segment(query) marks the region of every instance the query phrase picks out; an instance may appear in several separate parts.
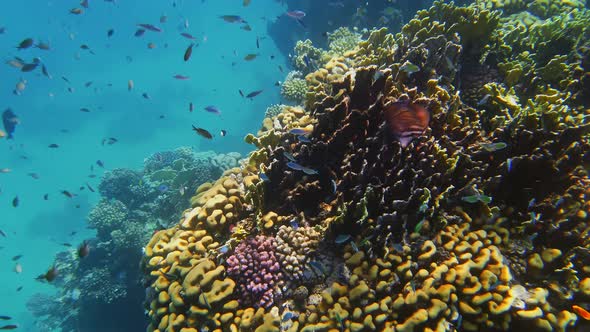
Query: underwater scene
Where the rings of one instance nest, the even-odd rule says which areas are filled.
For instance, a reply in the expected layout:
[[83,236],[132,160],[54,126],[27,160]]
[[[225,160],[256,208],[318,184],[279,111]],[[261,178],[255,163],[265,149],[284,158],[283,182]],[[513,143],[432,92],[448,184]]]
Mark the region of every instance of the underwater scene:
[[512,0],[438,1],[426,0],[21,0],[3,2],[0,17],[1,73],[0,96],[0,330],[83,332],[214,332],[509,331],[590,331],[590,0]]

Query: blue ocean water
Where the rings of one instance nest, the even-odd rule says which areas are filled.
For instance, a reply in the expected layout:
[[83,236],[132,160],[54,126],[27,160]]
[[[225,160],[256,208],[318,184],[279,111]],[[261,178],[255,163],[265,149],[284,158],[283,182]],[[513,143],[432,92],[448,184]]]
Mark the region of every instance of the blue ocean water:
[[[1,54],[0,113],[16,115],[0,124],[1,131],[16,123],[13,139],[0,136],[0,330],[88,332],[178,330],[178,326],[206,331],[239,327],[251,308],[267,308],[276,329],[287,330],[297,321],[308,330],[324,310],[320,325],[331,318],[330,329],[354,330],[354,322],[400,332],[417,312],[425,319],[412,329],[513,330],[532,322],[558,327],[550,315],[556,314],[580,332],[588,326],[580,314],[589,308],[588,273],[559,280],[568,265],[587,265],[587,253],[573,260],[570,238],[583,239],[588,230],[570,235],[567,222],[587,223],[588,215],[570,193],[578,193],[587,208],[587,168],[590,43],[588,1],[460,1],[452,1],[350,0],[23,0],[3,3],[0,18]],[[498,236],[489,227],[498,220],[512,237],[493,251],[505,255],[485,290],[517,294],[509,311],[490,314],[498,296],[482,302],[484,319],[460,304],[470,299],[462,280],[447,308],[431,316],[441,301],[430,303],[423,298],[399,307],[371,315],[378,299],[419,293],[427,263],[455,265],[446,258],[472,259],[440,243],[460,225],[468,227],[475,247]],[[269,159],[226,177],[245,193],[241,208],[221,204],[229,222],[211,226],[208,215],[182,219],[197,226],[175,227],[200,183],[217,180],[224,170],[235,166],[255,148],[243,142],[245,135],[259,131],[269,105],[302,106],[314,123],[271,121],[281,142],[257,149]],[[563,161],[557,182],[578,178],[580,188],[560,184],[548,199],[541,183],[554,169],[523,163],[528,152],[515,149],[525,137],[506,130],[525,113],[549,111],[549,117],[526,121],[526,132],[563,144],[576,135],[585,152],[559,159],[540,144],[530,159]],[[271,245],[284,226],[301,233],[323,231],[297,265],[282,258],[268,270],[258,268],[258,257],[281,251]],[[222,278],[235,279],[237,289],[223,300],[240,304],[221,324],[222,300],[209,304],[207,286],[184,283],[203,261],[222,268]],[[320,68],[334,77],[355,79],[347,88],[333,77],[315,86],[310,75],[302,90],[325,89],[324,104],[310,107],[307,102],[323,92],[295,100],[280,90],[290,73],[300,81]],[[352,257],[368,262],[391,259],[390,251],[407,257],[409,269],[383,272],[385,283],[364,274]],[[325,293],[335,291],[333,280],[351,286],[358,281],[372,286],[366,298],[334,300],[334,309],[315,304]],[[190,246],[156,251],[188,228],[192,243],[204,228],[215,242],[202,251]],[[546,287],[549,300],[542,306],[544,318],[525,321],[537,311],[523,312],[524,300]],[[356,62],[359,41],[368,39],[368,47],[390,47],[363,66]],[[564,261],[529,274],[532,252],[549,263],[563,252]],[[455,116],[477,127],[471,144],[454,120]],[[343,160],[328,154],[345,140],[353,140]],[[260,222],[276,211],[281,219],[269,227]],[[294,50],[296,42],[310,39],[307,50]],[[365,125],[349,126],[364,110]],[[337,311],[335,306],[352,301],[356,308]],[[35,45],[20,50],[16,47],[30,37]],[[548,121],[552,112],[565,113],[563,119]],[[578,287],[567,284],[579,276],[585,277]],[[348,116],[341,120],[336,108],[345,107]],[[379,28],[386,27],[393,36],[380,35]],[[277,293],[266,299],[265,286]],[[521,65],[535,69],[520,75]],[[416,11],[433,6],[414,20]],[[20,70],[24,64],[35,67],[32,71]],[[368,163],[375,153],[379,162]],[[501,122],[504,112],[510,124]],[[580,318],[567,314],[571,308]]]
[[[246,152],[250,148],[243,141],[244,134],[258,131],[266,106],[279,101],[279,89],[272,84],[285,76],[276,68],[280,64],[286,67],[286,60],[265,32],[267,22],[283,12],[282,4],[272,1],[255,1],[247,8],[237,1],[89,1],[89,7],[80,15],[70,14],[70,9],[80,7],[76,1],[49,1],[27,0],[2,3],[0,26],[6,29],[0,36],[3,60],[17,56],[28,62],[39,56],[52,78],[43,77],[40,68],[32,72],[23,72],[3,64],[1,68],[0,98],[2,111],[11,108],[19,119],[13,140],[0,140],[0,168],[10,168],[11,173],[0,174],[0,228],[7,236],[0,238],[0,299],[0,315],[10,315],[22,331],[35,331],[34,318],[24,305],[37,292],[52,293],[54,286],[34,280],[52,264],[56,252],[64,251],[63,242],[71,242],[74,246],[93,236],[94,231],[86,228],[86,216],[99,197],[97,193],[77,189],[87,183],[96,187],[104,170],[96,165],[97,160],[103,161],[106,170],[119,167],[139,168],[149,154],[182,146],[192,146],[195,151]],[[253,31],[240,30],[240,25],[226,23],[218,17],[226,14],[242,15],[248,22]],[[19,51],[15,48],[25,37],[48,43],[51,50],[32,48]],[[133,36],[140,22],[161,26],[162,32],[146,31],[142,37]],[[182,58],[191,41],[181,36],[180,32],[188,32],[196,38],[192,56],[186,63]],[[216,138],[208,141],[191,130],[192,124],[210,131]],[[237,90],[265,90],[252,100],[243,99]],[[19,95],[12,94],[16,84],[26,79],[26,89]],[[221,111],[220,115],[207,113],[202,108],[215,104]],[[22,274],[15,273],[15,255],[21,255]],[[259,59],[247,62],[242,59],[247,53],[260,53]],[[116,145],[101,144],[103,138],[117,138]],[[191,77],[186,81],[172,79],[177,73]],[[61,194],[62,189],[76,194],[72,199]],[[134,89],[128,92],[128,80],[134,80]],[[12,200],[18,196],[19,207],[12,207]],[[111,38],[106,37],[109,29],[115,30]],[[80,48],[84,43],[94,54]],[[219,131],[227,130],[227,136],[221,138]],[[28,173],[38,173],[39,179],[32,178]],[[160,17],[165,15],[168,21],[160,23]],[[156,45],[152,50],[147,47],[150,42]],[[47,148],[51,144],[58,144],[59,148]],[[195,111],[188,112],[191,101]],[[260,48],[255,47],[258,35]],[[91,112],[80,112],[85,107]],[[47,192],[49,200],[42,199]],[[146,92],[150,99],[141,96]]]

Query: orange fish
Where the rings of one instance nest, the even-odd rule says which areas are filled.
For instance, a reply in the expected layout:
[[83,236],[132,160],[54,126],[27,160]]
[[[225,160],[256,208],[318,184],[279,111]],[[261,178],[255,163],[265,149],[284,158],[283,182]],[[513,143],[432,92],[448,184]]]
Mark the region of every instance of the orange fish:
[[576,314],[580,316],[586,320],[590,320],[590,312],[579,306],[575,305],[573,305],[572,308]]
[[397,102],[387,105],[384,110],[385,118],[391,133],[398,139],[404,149],[414,138],[415,138],[423,134],[428,127],[430,120],[430,112],[422,106],[417,104],[413,104],[409,102],[403,101],[401,102]]

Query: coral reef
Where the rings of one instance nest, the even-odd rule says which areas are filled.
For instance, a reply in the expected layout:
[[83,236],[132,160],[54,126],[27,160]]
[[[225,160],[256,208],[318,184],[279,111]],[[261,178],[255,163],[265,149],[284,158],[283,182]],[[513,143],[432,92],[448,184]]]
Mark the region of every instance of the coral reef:
[[[190,206],[190,196],[199,186],[220,176],[225,170],[235,167],[239,164],[240,155],[236,153],[218,154],[211,152],[195,152],[190,148],[183,147],[172,151],[158,152],[146,159],[142,170],[117,169],[106,172],[99,186],[102,198],[88,215],[88,226],[96,231],[96,238],[89,241],[90,255],[80,261],[75,250],[62,252],[57,255],[55,263],[60,275],[53,284],[58,287],[57,295],[43,307],[36,307],[37,300],[43,298],[42,294],[32,299],[29,308],[35,308],[33,313],[40,318],[36,325],[42,330],[78,331],[88,324],[88,329],[109,331],[118,330],[134,330],[143,325],[144,315],[140,308],[146,291],[137,283],[139,277],[137,262],[141,260],[143,246],[148,242],[155,231],[172,223],[176,215]],[[96,322],[97,313],[104,317],[118,317],[121,319],[112,319]]]
[[281,112],[265,119],[259,132],[244,139],[255,147],[243,164],[224,173],[217,181],[200,186],[177,225],[157,232],[147,244],[142,264],[145,286],[151,290],[145,306],[151,321],[147,331],[196,330],[263,331],[511,331],[516,330],[559,331],[588,329],[589,323],[579,317],[572,304],[584,306],[590,299],[589,234],[590,184],[590,126],[583,93],[587,78],[580,72],[589,66],[587,53],[580,52],[589,41],[585,23],[589,11],[576,5],[566,14],[547,1],[491,1],[463,7],[438,1],[429,9],[420,11],[395,36],[382,29],[370,32],[364,40],[343,42],[340,54],[317,50],[308,41],[298,44],[297,58],[312,52],[318,67],[304,76],[307,84],[301,107],[283,107]]

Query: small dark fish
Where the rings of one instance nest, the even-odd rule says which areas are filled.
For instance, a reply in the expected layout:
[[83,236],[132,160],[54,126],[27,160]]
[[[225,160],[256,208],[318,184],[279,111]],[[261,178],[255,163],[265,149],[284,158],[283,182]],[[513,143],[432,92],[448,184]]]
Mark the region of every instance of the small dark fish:
[[80,3],[81,6],[87,9],[89,7],[89,3],[88,0],[82,0]]
[[195,40],[196,38],[190,34],[185,32],[181,33],[180,34],[180,35],[186,38],[191,40]]
[[93,84],[93,81],[89,81],[85,83],[84,86],[88,88],[89,87]]
[[16,206],[17,208],[19,204],[19,200],[18,196],[15,196],[12,201],[12,206],[16,208]]
[[142,95],[142,97],[145,99],[149,99],[147,100],[151,99],[151,98],[148,93],[145,93],[145,91]]
[[18,292],[20,292],[23,288],[23,286],[19,286],[16,290]]
[[184,58],[183,56],[185,62],[189,60],[191,56],[193,47],[194,45],[192,42],[187,48],[185,51],[184,56]]
[[80,108],[80,111],[83,112],[89,113],[91,111],[87,108]]
[[63,78],[61,79],[68,83],[70,83],[69,79],[64,76],[60,77]]
[[300,10],[295,10],[291,11],[287,11],[286,14],[288,16],[295,19],[301,19],[305,17],[306,15],[306,13]]
[[158,190],[163,193],[168,191],[169,189],[170,188],[166,185],[164,184],[160,184],[162,185],[158,186]]
[[90,247],[88,241],[85,240],[78,248],[78,256],[81,258],[87,257],[90,251]]
[[229,23],[246,23],[246,21],[244,19],[237,15],[224,15],[220,16],[220,18]]
[[257,96],[258,95],[264,91],[262,90],[257,90],[255,91],[251,92],[245,96],[247,97],[245,98],[253,98]]
[[62,243],[62,246],[68,247],[72,247],[72,244],[65,242],[67,243]]
[[38,179],[40,178],[39,174],[35,173],[28,173],[27,175],[32,177],[34,179]]
[[242,96],[240,97],[244,97],[244,95],[242,91],[243,90],[238,90],[240,95]]
[[251,31],[252,29],[250,25],[248,24],[246,24],[241,27],[239,28],[246,31]]
[[0,330],[13,330],[18,328],[18,326],[13,324],[9,325],[5,325],[1,327],[0,326]]
[[221,130],[220,133],[221,136],[223,137],[227,135],[227,134],[226,130]]
[[107,32],[107,37],[110,37],[108,38],[112,37],[115,31],[114,29],[109,29]]
[[44,200],[48,200],[49,196],[48,194],[44,194],[43,197]]
[[7,135],[7,139],[13,139],[13,135],[17,124],[21,123],[20,122],[16,114],[9,108],[2,113],[2,118],[4,129]]
[[245,61],[251,61],[255,59],[258,55],[259,54],[247,54],[244,58]]
[[34,44],[34,40],[31,38],[27,38],[20,42],[19,44],[16,48],[19,50],[21,50],[29,48]]
[[280,65],[278,65],[278,68],[281,73],[283,73],[284,72],[282,66]]
[[115,137],[111,137],[107,139],[106,142],[108,145],[112,145],[118,142],[118,139],[114,138]]
[[210,105],[204,108],[206,111],[215,114],[221,114],[221,112],[216,106]]
[[12,259],[14,261],[16,261],[23,257],[23,255],[21,254],[19,255],[13,256]]
[[139,37],[143,36],[146,30],[142,29],[138,29],[134,34],[135,37]]
[[47,78],[52,79],[52,77],[49,73],[45,65],[46,64],[42,64],[42,74],[47,77]]
[[4,237],[7,237],[6,233],[4,231],[0,230],[0,235]]
[[57,148],[60,146],[57,144],[53,143],[48,146],[50,148]]
[[163,31],[159,28],[151,24],[136,24],[140,27],[150,31],[156,32],[160,32]]
[[73,198],[75,195],[66,190],[63,190],[60,192],[64,195],[69,198]]
[[197,134],[207,139],[212,139],[213,137],[211,133],[206,130],[202,128],[198,128],[193,125],[192,128]]
[[70,13],[75,15],[79,15],[83,13],[83,9],[79,8],[74,8],[70,10]]
[[57,277],[59,273],[56,267],[54,266],[52,266],[52,267],[48,269],[48,271],[44,274],[39,275],[36,279],[36,280],[41,281],[46,280],[44,281],[51,282]]
[[37,68],[38,64],[39,63],[31,63],[29,64],[24,64],[21,68],[21,72],[28,72],[32,71]]
[[0,320],[11,320],[12,318],[13,317],[7,316],[0,316]]
[[194,105],[191,101],[189,104],[189,112],[190,112],[192,113],[194,109]]
[[187,80],[191,77],[187,76],[186,76],[179,74],[175,75],[172,77],[179,80]]
[[49,44],[44,42],[40,42],[36,44],[35,47],[39,48],[41,50],[50,50],[51,48]]
[[256,46],[258,50],[260,48],[259,39],[260,38],[256,37]]
[[101,160],[97,160],[96,163],[99,167],[104,168],[104,164]]

